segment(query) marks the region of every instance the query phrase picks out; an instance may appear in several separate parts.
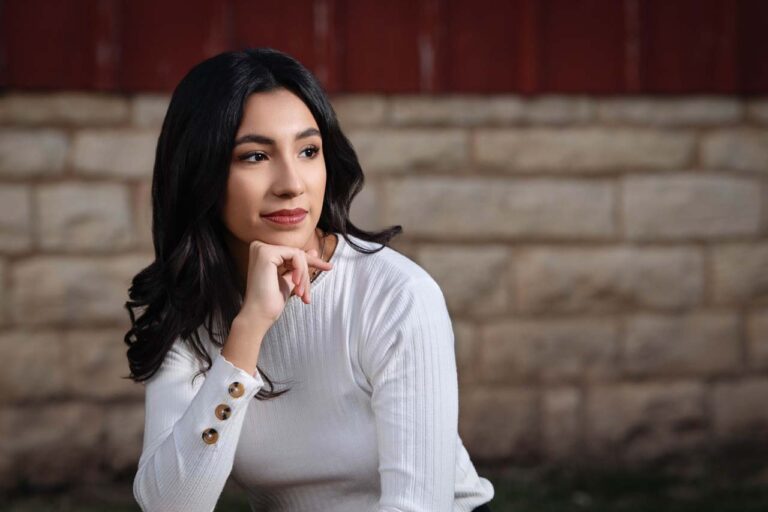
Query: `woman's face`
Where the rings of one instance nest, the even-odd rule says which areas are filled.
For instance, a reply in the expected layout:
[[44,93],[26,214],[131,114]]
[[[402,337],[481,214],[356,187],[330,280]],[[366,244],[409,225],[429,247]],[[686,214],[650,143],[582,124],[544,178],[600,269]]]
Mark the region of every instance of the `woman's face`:
[[[282,89],[251,94],[244,107],[243,118],[235,139],[223,209],[223,222],[235,238],[246,244],[258,239],[266,243],[302,248],[313,244],[312,237],[321,213],[326,181],[326,171],[320,133],[314,118],[302,100],[290,91]],[[267,219],[264,215],[281,209],[292,210],[298,208],[306,210],[305,218],[296,224],[283,224]]]

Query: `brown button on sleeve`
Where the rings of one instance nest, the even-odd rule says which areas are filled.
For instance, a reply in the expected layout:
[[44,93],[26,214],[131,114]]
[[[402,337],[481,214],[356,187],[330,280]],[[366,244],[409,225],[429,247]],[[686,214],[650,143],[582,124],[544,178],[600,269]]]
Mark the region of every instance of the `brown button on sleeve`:
[[217,442],[219,436],[217,431],[213,428],[209,428],[202,432],[202,438],[206,444],[213,444]]
[[228,391],[231,397],[237,398],[241,397],[244,393],[244,385],[239,382],[234,382],[229,385]]
[[215,410],[215,414],[218,419],[223,420],[228,419],[231,415],[231,409],[228,405],[224,404],[219,404]]

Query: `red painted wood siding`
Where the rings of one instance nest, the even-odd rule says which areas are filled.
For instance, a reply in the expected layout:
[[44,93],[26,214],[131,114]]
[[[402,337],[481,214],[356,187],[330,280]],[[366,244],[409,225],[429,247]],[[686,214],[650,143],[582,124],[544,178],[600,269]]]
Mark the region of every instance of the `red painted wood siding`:
[[768,0],[488,0],[268,0],[6,0],[0,3],[0,87],[18,89],[62,89],[127,92],[171,90],[192,65],[219,52],[253,46],[271,46],[295,56],[316,74],[329,92],[432,93],[485,93],[694,94],[699,93],[760,94],[768,93],[768,46]]

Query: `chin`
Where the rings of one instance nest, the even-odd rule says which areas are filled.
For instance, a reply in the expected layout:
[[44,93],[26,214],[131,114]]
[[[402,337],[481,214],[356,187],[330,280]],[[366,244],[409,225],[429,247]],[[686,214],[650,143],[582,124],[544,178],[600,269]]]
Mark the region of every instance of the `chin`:
[[302,227],[266,227],[260,231],[253,239],[258,239],[270,244],[287,246],[299,248],[306,246],[315,229],[315,226],[304,226]]

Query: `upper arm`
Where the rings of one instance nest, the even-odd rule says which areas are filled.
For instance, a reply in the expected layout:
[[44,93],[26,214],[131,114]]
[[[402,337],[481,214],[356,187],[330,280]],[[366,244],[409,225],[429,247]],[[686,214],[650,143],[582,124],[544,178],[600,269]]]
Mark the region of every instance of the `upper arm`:
[[452,325],[443,295],[437,283],[430,278],[407,282],[393,298],[386,315],[365,342],[361,363],[372,386],[372,407],[376,418],[381,486],[380,510],[403,511],[452,510],[454,498],[456,443],[458,432],[458,389]]

